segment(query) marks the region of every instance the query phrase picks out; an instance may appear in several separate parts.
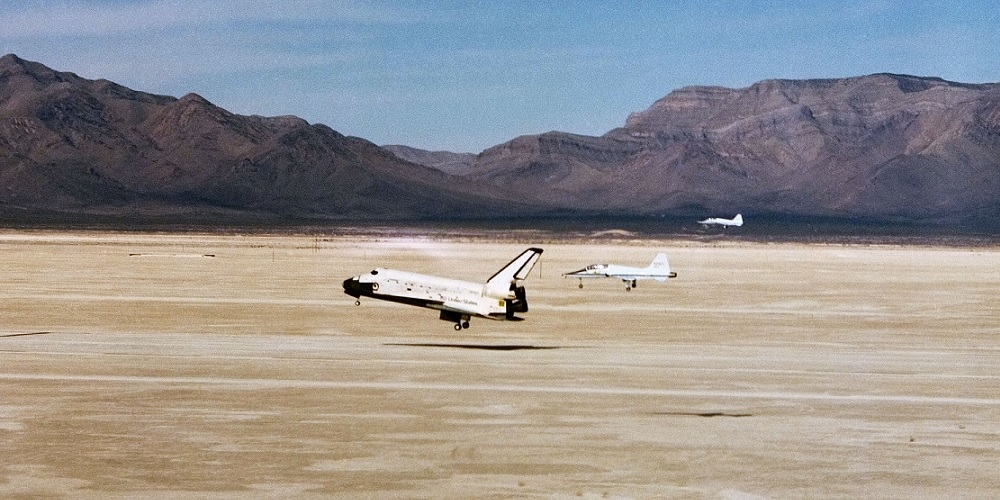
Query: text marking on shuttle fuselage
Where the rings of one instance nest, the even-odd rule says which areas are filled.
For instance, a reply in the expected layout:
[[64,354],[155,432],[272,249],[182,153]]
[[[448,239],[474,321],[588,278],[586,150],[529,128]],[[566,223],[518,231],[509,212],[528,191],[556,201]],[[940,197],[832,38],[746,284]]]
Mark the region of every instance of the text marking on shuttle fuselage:
[[537,248],[528,248],[485,282],[471,282],[390,269],[377,268],[368,273],[350,278],[343,282],[344,292],[357,299],[355,304],[360,306],[360,297],[366,297],[439,310],[441,320],[454,322],[456,331],[469,327],[469,319],[474,316],[497,320],[522,320],[514,314],[528,311],[525,288],[520,284],[528,275],[544,250]]
[[743,219],[741,214],[737,214],[734,218],[730,219],[720,218],[708,218],[704,220],[699,221],[699,224],[706,225],[718,225],[722,226],[727,227],[733,226],[738,227],[743,225]]
[[677,272],[671,272],[666,253],[658,253],[648,267],[642,268],[611,264],[593,264],[574,272],[564,273],[564,277],[576,278],[580,280],[579,287],[583,288],[583,278],[619,278],[626,284],[626,292],[637,286],[637,280],[652,279],[663,282],[670,278],[676,278]]

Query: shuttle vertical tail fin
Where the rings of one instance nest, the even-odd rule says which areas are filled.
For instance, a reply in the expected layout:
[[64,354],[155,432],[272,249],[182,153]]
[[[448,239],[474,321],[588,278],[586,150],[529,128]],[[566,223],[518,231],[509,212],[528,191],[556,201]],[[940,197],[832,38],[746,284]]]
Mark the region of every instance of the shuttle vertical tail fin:
[[542,249],[533,247],[527,249],[487,280],[487,288],[493,293],[497,293],[506,294],[511,288],[516,281],[525,280],[542,253]]

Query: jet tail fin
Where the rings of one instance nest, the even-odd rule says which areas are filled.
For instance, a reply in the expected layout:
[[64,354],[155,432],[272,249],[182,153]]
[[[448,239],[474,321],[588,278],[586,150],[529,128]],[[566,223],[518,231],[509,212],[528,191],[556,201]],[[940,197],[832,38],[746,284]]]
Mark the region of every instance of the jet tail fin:
[[738,226],[742,226],[743,224],[743,219],[741,214],[737,214],[733,219],[732,221],[734,225]]
[[657,280],[662,281],[667,278],[671,278],[676,277],[676,273],[671,271],[670,268],[667,256],[665,253],[658,253],[647,268],[650,274],[657,276]]

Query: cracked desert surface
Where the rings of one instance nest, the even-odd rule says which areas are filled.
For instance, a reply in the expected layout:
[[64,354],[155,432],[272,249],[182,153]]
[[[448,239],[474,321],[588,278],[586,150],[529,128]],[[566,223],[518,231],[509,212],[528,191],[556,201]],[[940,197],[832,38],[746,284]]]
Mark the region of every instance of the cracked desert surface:
[[[0,241],[0,497],[155,498],[336,497],[737,498],[996,498],[1000,489],[1000,249],[874,245],[765,244],[643,239],[614,234],[595,239],[469,238],[382,234],[315,236],[3,231]],[[457,332],[431,310],[363,299],[360,307],[340,289],[343,279],[383,266],[469,280],[484,280],[529,245],[546,250],[525,285],[530,309],[521,323],[473,319],[470,329]],[[628,293],[619,280],[589,280],[582,289],[560,274],[602,261],[642,267],[659,251],[667,252],[678,277],[666,283],[644,282]]]

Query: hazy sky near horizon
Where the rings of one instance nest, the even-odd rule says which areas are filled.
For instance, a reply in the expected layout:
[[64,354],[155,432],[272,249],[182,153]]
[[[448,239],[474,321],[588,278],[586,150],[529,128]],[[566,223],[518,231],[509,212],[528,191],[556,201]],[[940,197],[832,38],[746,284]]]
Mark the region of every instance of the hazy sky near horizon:
[[222,107],[239,114],[294,115],[379,144],[403,144],[425,149],[475,152],[520,136],[553,130],[598,136],[623,124],[630,112],[641,111],[671,91],[689,85],[745,87],[764,79],[838,78],[884,72],[932,76],[968,83],[1000,82],[1000,4],[992,0],[700,1],[492,1],[148,0],[22,0],[0,4],[0,54],[10,53],[91,79],[105,78],[140,91],[177,96],[195,92]]

